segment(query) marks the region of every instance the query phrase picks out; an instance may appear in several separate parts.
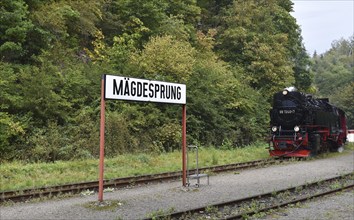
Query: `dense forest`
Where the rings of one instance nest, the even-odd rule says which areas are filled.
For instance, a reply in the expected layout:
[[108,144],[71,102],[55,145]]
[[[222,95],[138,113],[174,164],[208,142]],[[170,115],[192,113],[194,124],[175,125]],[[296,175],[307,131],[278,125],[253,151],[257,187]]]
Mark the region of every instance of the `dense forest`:
[[314,80],[313,84],[316,90],[317,96],[329,98],[330,102],[344,110],[347,117],[348,128],[354,129],[354,50],[354,35],[347,39],[341,39],[333,41],[330,49],[323,54],[318,55],[315,53],[310,61],[312,61],[311,70],[314,76]]
[[[267,137],[270,105],[270,99],[273,93],[288,86],[294,86],[304,92],[317,90],[320,95],[329,95],[341,107],[348,112],[353,126],[353,39],[338,41],[329,52],[310,58],[303,45],[300,28],[290,13],[293,9],[290,0],[142,0],[0,0],[0,161],[14,160],[39,161],[65,160],[98,157],[99,149],[100,83],[102,73],[187,84],[187,144],[195,143],[205,146],[228,147],[241,147]],[[110,157],[125,152],[165,152],[181,148],[181,106],[175,105],[106,101],[106,155]],[[343,90],[348,95],[342,96]]]

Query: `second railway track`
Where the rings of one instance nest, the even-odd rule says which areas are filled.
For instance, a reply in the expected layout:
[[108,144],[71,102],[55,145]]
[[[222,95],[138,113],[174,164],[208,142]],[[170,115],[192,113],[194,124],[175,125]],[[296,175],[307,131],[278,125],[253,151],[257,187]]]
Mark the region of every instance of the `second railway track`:
[[183,211],[171,213],[165,215],[155,216],[152,218],[148,218],[144,220],[159,219],[181,219],[185,220],[192,219],[247,219],[251,216],[258,213],[265,212],[287,206],[291,204],[297,204],[315,198],[354,188],[354,173],[351,173],[331,178],[313,182],[298,186],[253,196],[249,197],[216,204],[210,204],[210,205]]
[[[7,201],[11,201],[16,202],[24,201],[35,198],[50,196],[54,196],[62,194],[71,193],[77,193],[81,192],[85,190],[98,190],[98,181],[88,181],[90,182],[85,182],[61,185],[36,188],[13,191],[6,191],[0,192],[0,203]],[[172,180],[176,179],[181,178],[182,174],[181,170],[176,172],[168,172],[156,174],[136,176],[131,177],[119,178],[108,180],[104,180],[104,188],[111,187],[120,188],[136,184],[143,184],[155,182],[159,182]],[[282,159],[271,159],[267,160],[261,160],[239,163],[209,167],[199,168],[199,173],[208,172],[217,173],[221,172],[234,171],[245,169],[254,168],[262,166],[271,165],[278,163],[281,163],[288,160]],[[193,169],[189,171],[189,174],[193,174],[197,171]]]

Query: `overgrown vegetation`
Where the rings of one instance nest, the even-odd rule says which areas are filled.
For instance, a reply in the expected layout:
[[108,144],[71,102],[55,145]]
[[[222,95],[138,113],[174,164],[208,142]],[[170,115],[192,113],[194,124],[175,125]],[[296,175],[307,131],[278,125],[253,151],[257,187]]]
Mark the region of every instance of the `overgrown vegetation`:
[[[312,75],[321,78],[320,63],[310,72],[310,60],[302,43],[301,30],[290,13],[293,9],[291,0],[217,0],[192,0],[180,1],[158,0],[76,0],[1,0],[0,8],[0,161],[53,162],[60,160],[97,159],[99,152],[100,80],[102,73],[187,84],[187,131],[189,144],[221,147],[225,142],[231,148],[243,146],[262,140],[267,135],[269,104],[272,93],[294,84],[301,92],[311,89]],[[123,153],[152,153],[171,152],[181,147],[181,111],[179,106],[160,104],[132,103],[107,101],[106,130],[106,156],[112,158]],[[342,77],[335,82],[352,81],[353,67],[349,57],[343,54],[335,62],[345,60],[345,66],[336,67],[333,62],[330,79]],[[350,127],[353,119],[351,96],[342,96],[335,92],[334,98],[343,109],[349,112]],[[351,84],[345,84],[346,94],[351,94]],[[320,92],[323,84],[317,83]],[[323,57],[332,56],[330,52]],[[349,49],[354,47],[351,41]]]
[[[14,190],[18,190],[43,186],[58,185],[66,183],[70,183],[86,181],[96,181],[98,177],[98,159],[85,159],[87,160],[65,161],[56,161],[52,163],[46,163],[42,162],[27,164],[21,161],[8,162],[0,166],[0,191]],[[143,153],[137,154],[126,154],[107,159],[105,161],[105,179],[110,179],[122,177],[150,174],[174,171],[181,171],[182,155],[180,151],[156,155]],[[260,143],[245,148],[229,149],[222,150],[213,148],[203,148],[199,149],[199,167],[211,166],[225,164],[235,163],[268,158],[269,156],[264,143]],[[190,169],[195,168],[195,155],[191,153],[189,167]]]
[[[0,4],[0,62],[0,161],[21,160],[31,162],[98,158],[99,145],[100,80],[103,73],[187,84],[188,143],[208,146],[219,146],[228,142],[231,148],[247,145],[262,139],[267,134],[269,99],[273,92],[292,84],[306,90],[311,83],[311,75],[305,68],[309,60],[301,41],[300,30],[291,14],[292,4],[290,0],[252,1],[231,0],[219,1],[192,0],[184,1],[154,0],[145,1],[139,0],[77,0],[3,0]],[[171,152],[180,148],[181,137],[181,107],[162,104],[145,104],[107,101],[106,157],[114,157],[125,152],[150,153]]]
[[[98,167],[99,161],[96,159],[84,159],[86,160],[65,161],[26,163],[22,161],[16,161],[5,163],[0,166],[0,191],[17,190],[47,186],[59,185],[69,183],[74,183],[88,181],[97,181],[98,177]],[[105,179],[112,179],[116,178],[166,172],[179,171],[182,169],[182,155],[180,151],[169,152],[171,153],[157,154],[150,154],[146,153],[132,154],[125,154],[114,157],[105,160]],[[260,142],[243,148],[230,149],[226,148],[220,149],[209,147],[201,147],[198,153],[199,163],[199,167],[203,167],[266,159],[270,157],[266,148],[266,143]],[[192,151],[188,153],[189,159],[189,169],[194,169],[196,165],[195,156],[195,152]],[[354,143],[348,143],[345,147],[344,153],[352,153],[354,149]],[[343,153],[333,153],[329,154],[321,154],[318,158],[323,158],[343,155]]]

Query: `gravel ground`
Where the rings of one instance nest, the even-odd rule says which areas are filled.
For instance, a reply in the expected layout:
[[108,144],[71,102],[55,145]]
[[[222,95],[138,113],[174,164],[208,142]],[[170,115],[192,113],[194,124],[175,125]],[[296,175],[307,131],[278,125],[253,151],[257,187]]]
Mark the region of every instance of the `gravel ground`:
[[354,220],[354,190],[351,191],[337,194],[314,200],[310,202],[303,203],[299,208],[293,208],[283,209],[273,214],[260,219],[258,220],[266,220],[270,219],[279,220]]
[[[271,166],[263,168],[242,171],[239,173],[231,173],[216,175],[210,177],[210,185],[207,185],[205,177],[201,179],[201,186],[198,188],[194,187],[185,188],[181,186],[181,181],[140,186],[129,189],[120,189],[113,192],[104,193],[104,201],[118,201],[122,204],[116,207],[112,210],[100,211],[85,207],[88,203],[97,201],[97,194],[86,196],[78,196],[66,199],[54,200],[50,200],[42,202],[33,202],[17,204],[6,207],[0,207],[0,220],[11,219],[140,219],[155,213],[160,210],[165,211],[171,210],[178,211],[194,208],[210,204],[223,202],[290,187],[318,180],[333,177],[342,174],[350,173],[354,171],[354,151],[339,156],[330,158],[296,162],[289,164]],[[319,213],[329,217],[333,214],[334,217],[339,217],[343,215],[345,219],[352,220],[350,215],[346,215],[347,211],[340,212],[345,205],[334,206],[340,201],[345,201],[340,198],[329,203],[325,202],[319,204],[323,209],[318,208],[317,205],[302,207],[307,210],[302,219],[321,219]],[[300,219],[295,209],[290,209],[286,216],[272,216],[277,219]],[[353,210],[353,192],[346,197],[347,201],[352,201],[351,206],[348,206],[348,210]],[[334,212],[328,212],[326,207],[333,207]],[[350,202],[344,202],[344,204],[350,204]],[[337,214],[338,211],[343,214]],[[195,183],[194,179],[191,183]]]

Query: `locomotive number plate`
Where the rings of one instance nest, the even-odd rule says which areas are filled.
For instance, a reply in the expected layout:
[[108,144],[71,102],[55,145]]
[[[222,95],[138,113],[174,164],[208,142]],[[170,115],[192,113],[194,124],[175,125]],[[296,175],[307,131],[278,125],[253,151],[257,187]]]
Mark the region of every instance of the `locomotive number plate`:
[[279,110],[279,114],[294,114],[295,112],[295,110]]

